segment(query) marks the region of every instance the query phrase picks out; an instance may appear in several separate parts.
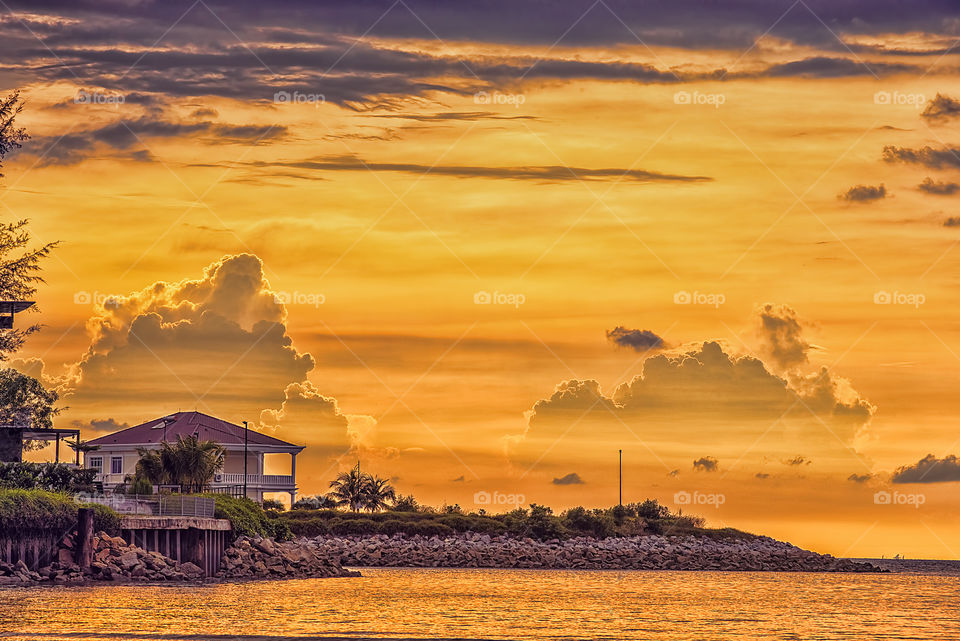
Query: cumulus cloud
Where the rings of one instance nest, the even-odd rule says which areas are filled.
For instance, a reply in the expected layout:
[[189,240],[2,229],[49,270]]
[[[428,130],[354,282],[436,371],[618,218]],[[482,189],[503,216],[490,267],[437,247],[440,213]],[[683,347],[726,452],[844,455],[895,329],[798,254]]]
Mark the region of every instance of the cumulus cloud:
[[808,363],[808,352],[812,346],[802,337],[803,329],[795,310],[786,305],[776,305],[768,303],[761,306],[757,312],[760,333],[764,352],[778,368],[785,369]]
[[865,483],[874,477],[872,474],[864,473],[866,474],[861,474],[851,473],[847,478],[847,480],[854,483],[861,484]]
[[553,479],[552,484],[557,485],[576,485],[585,484],[585,481],[582,480],[578,473],[572,472],[561,477]]
[[606,394],[597,380],[567,380],[559,384],[549,398],[538,400],[526,414],[525,430],[509,439],[507,450],[511,460],[544,468],[573,456],[589,465],[606,466],[611,452],[627,443],[640,444],[650,455],[651,464],[664,465],[669,470],[689,464],[692,444],[712,448],[714,458],[740,458],[746,449],[752,462],[766,458],[791,459],[800,448],[821,460],[825,469],[849,464],[853,442],[869,422],[876,409],[856,392],[847,380],[824,369],[809,373],[791,372],[783,376],[773,373],[759,358],[731,353],[716,341],[707,341],[698,345],[666,350],[644,360],[642,373]]
[[793,467],[797,467],[805,465],[809,465],[813,462],[803,456],[799,455],[790,459],[786,459],[781,461],[784,465]]
[[937,195],[952,195],[960,191],[960,184],[952,182],[935,181],[928,176],[923,182],[918,185],[918,189],[927,193]]
[[949,455],[939,459],[934,454],[929,454],[916,463],[911,465],[902,466],[896,469],[892,477],[892,483],[929,483],[960,482],[960,459],[955,455]]
[[639,352],[645,352],[652,349],[657,349],[665,346],[664,340],[653,332],[649,330],[628,329],[622,326],[618,326],[613,329],[606,332],[607,339],[618,346],[627,347]]
[[314,459],[335,457],[351,449],[368,446],[375,421],[369,416],[343,414],[336,400],[321,393],[306,377],[314,367],[312,355],[298,351],[286,331],[286,309],[264,277],[262,261],[252,254],[228,255],[208,266],[199,278],[172,282],[160,281],[129,295],[113,297],[97,308],[86,325],[91,341],[85,353],[61,377],[53,379],[70,408],[66,415],[85,431],[103,433],[179,410],[196,409],[236,423],[246,419],[266,432],[293,443],[310,446],[304,455]]
[[762,480],[767,479],[770,477],[770,473],[767,473],[759,472],[755,474],[755,478],[760,479]]
[[946,227],[960,227],[960,217],[948,217],[943,224]]
[[884,185],[880,184],[879,186],[861,185],[857,185],[852,187],[838,197],[844,200],[851,202],[870,202],[887,197],[887,191]]
[[930,120],[946,120],[960,115],[960,101],[954,99],[950,97],[937,93],[935,97],[927,103],[921,115],[923,117]]
[[693,461],[693,469],[696,471],[709,472],[713,472],[717,471],[719,467],[719,463],[717,459],[709,456],[705,456]]

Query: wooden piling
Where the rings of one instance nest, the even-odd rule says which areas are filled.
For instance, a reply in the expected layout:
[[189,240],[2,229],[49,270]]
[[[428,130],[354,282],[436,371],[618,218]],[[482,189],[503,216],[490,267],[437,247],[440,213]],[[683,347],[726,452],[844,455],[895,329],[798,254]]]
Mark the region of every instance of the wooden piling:
[[78,513],[77,539],[75,548],[76,562],[82,570],[90,567],[93,557],[94,517],[94,510],[91,508],[79,508]]

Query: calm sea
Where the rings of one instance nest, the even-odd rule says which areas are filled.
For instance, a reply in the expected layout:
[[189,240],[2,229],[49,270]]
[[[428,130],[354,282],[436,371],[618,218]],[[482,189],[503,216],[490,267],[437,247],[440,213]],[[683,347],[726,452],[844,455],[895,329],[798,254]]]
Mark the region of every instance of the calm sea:
[[341,638],[444,639],[812,639],[960,639],[960,577],[928,574],[842,575],[819,574],[413,569],[364,569],[364,578],[245,583],[184,588],[163,586],[0,589],[0,635],[6,639],[171,640],[240,639],[244,641]]

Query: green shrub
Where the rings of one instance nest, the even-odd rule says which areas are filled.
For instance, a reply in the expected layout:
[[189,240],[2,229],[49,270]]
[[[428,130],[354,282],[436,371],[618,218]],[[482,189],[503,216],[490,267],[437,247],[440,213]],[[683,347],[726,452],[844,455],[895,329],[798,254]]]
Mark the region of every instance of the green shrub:
[[152,495],[154,490],[152,483],[147,478],[140,476],[136,476],[132,481],[125,492],[132,495]]
[[285,511],[285,507],[283,503],[278,500],[274,499],[263,499],[262,506],[264,510],[274,511],[278,511],[280,512]]
[[564,512],[561,517],[564,526],[574,534],[598,538],[605,538],[613,536],[615,523],[613,517],[599,510],[590,511],[582,507],[576,507]]
[[94,532],[103,531],[114,536],[120,533],[121,516],[109,507],[104,505],[93,503],[81,503],[79,507],[88,507],[94,509]]
[[230,519],[234,535],[256,536],[277,538],[282,540],[290,535],[290,530],[285,522],[270,519],[262,508],[256,502],[244,497],[234,497],[224,494],[206,494],[201,495],[215,500],[215,518]]
[[406,534],[411,536],[416,535],[427,537],[432,536],[437,536],[444,537],[453,535],[456,532],[450,527],[441,523],[435,522],[419,522],[407,524]]
[[0,463],[0,488],[35,490],[44,490],[52,492],[65,492],[74,493],[85,492],[92,493],[94,489],[93,480],[97,470],[91,469],[76,468],[60,463],[41,463],[13,462],[11,463]]
[[336,519],[330,524],[329,529],[330,533],[338,536],[359,535],[369,535],[378,533],[378,525],[375,521],[365,518],[349,518],[345,519]]
[[78,504],[67,495],[43,490],[9,489],[0,489],[0,530],[6,535],[29,531],[50,531],[64,533],[73,528],[76,524]]

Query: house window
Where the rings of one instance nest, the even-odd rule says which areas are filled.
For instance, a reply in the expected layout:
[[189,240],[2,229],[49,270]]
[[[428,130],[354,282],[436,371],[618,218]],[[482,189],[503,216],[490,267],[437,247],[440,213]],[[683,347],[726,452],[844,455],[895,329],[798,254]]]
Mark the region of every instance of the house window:
[[88,463],[88,467],[95,470],[98,475],[102,473],[103,463],[103,458],[99,456],[94,457],[90,457]]
[[123,471],[123,458],[119,456],[111,457],[111,474],[121,474]]

